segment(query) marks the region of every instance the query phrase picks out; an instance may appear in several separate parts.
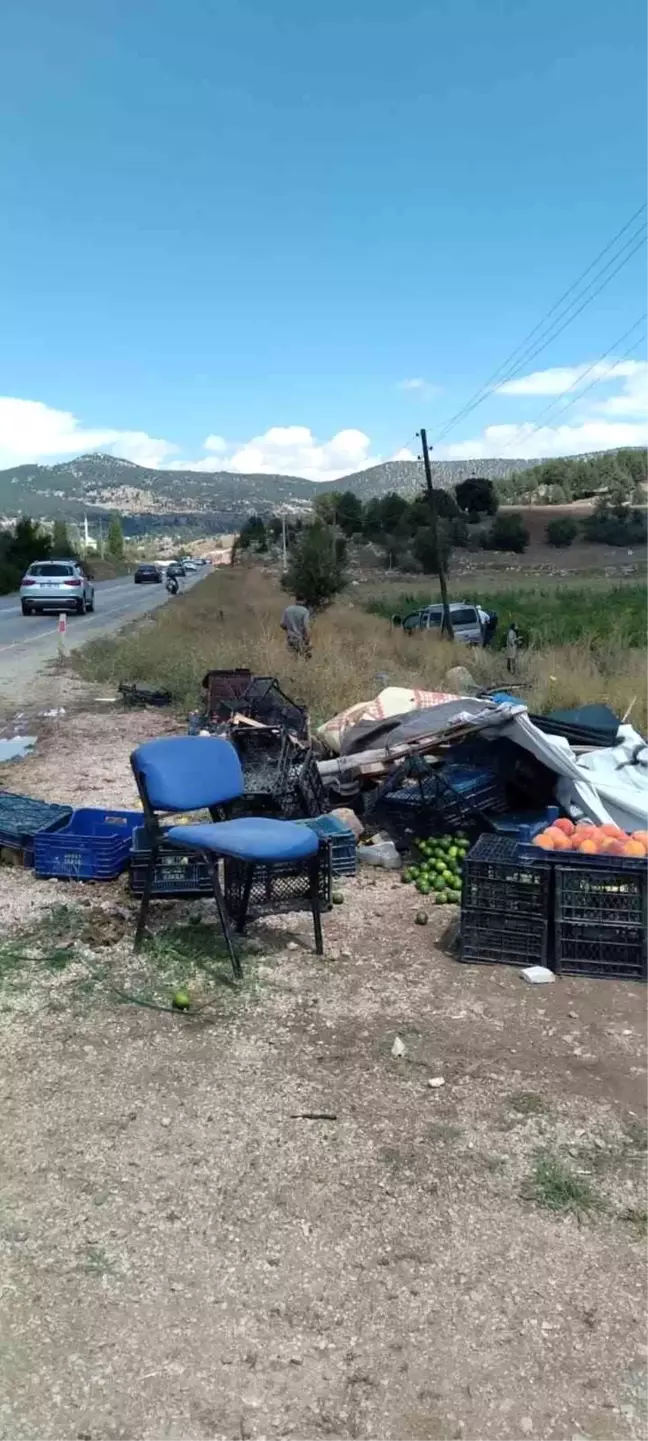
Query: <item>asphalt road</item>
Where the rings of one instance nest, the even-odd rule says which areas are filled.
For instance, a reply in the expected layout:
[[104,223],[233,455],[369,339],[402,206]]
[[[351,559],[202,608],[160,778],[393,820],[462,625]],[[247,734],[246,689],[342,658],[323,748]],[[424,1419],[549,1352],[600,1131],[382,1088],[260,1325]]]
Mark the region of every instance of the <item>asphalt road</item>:
[[[43,666],[58,656],[58,618],[56,614],[30,617],[23,617],[18,594],[0,598],[0,696],[6,698],[39,673]],[[136,619],[170,600],[164,585],[134,585],[133,576],[95,583],[95,613],[87,616],[68,615],[64,644],[67,651],[77,648],[102,635],[108,635],[118,630],[131,619]],[[211,572],[205,567],[201,572],[187,576],[184,583],[187,590]],[[171,598],[170,604],[182,603],[181,598]]]

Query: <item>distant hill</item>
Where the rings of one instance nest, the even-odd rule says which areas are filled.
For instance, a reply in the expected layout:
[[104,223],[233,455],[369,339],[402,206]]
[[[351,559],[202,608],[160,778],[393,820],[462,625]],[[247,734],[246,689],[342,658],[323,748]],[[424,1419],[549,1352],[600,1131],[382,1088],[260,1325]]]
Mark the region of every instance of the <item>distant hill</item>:
[[[150,469],[110,455],[95,453],[53,465],[26,464],[0,472],[0,516],[8,519],[23,514],[46,519],[57,517],[72,519],[118,511],[132,523],[125,528],[132,531],[188,525],[224,532],[236,531],[250,512],[268,514],[279,508],[306,510],[316,494],[332,489],[353,490],[362,501],[394,491],[410,497],[425,483],[422,463],[413,461],[390,461],[331,482],[316,483],[304,478],[262,474],[238,474],[222,471]],[[514,459],[432,461],[434,485],[448,489],[470,474],[496,480],[537,463]]]

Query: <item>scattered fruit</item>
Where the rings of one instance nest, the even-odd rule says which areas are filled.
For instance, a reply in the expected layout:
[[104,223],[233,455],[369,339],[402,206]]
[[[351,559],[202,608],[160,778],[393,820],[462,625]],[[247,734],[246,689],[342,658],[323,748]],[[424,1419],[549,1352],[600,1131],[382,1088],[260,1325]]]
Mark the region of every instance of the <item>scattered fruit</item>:
[[427,925],[428,921],[428,916],[427,912],[423,911],[419,911],[415,917],[415,923],[418,925]]
[[331,900],[332,904],[337,905],[341,905],[344,901],[344,897],[343,893],[338,891],[331,892]]
[[172,1004],[173,1008],[181,1011],[185,1011],[189,1009],[191,1004],[190,997],[187,991],[183,989],[178,989],[173,996]]
[[576,852],[586,855],[600,854],[610,856],[620,855],[638,858],[648,856],[648,831],[637,831],[630,836],[614,823],[607,823],[597,826],[588,822],[579,822],[576,826],[567,818],[560,818],[532,839],[534,845],[547,851]]

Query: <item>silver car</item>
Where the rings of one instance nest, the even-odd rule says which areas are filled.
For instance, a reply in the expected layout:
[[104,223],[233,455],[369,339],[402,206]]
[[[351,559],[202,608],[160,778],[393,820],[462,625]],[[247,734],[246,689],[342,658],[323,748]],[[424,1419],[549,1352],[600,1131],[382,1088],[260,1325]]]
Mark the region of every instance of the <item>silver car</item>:
[[[455,638],[458,642],[482,647],[484,643],[485,627],[488,616],[482,608],[473,604],[456,602],[449,605],[450,616]],[[402,622],[403,630],[408,633],[419,630],[441,630],[443,615],[443,606],[438,604],[425,607],[405,617]]]
[[95,610],[95,594],[94,587],[85,575],[78,561],[72,560],[37,561],[31,564],[21,582],[20,597],[23,616],[28,616],[37,612],[70,610],[82,615]]

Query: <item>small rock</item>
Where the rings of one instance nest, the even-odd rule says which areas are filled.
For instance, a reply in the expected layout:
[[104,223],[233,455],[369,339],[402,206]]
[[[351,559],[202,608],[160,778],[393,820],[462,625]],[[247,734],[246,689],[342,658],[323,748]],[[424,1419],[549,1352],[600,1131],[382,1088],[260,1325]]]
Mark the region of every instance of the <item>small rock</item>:
[[391,1050],[391,1055],[395,1058],[401,1058],[405,1056],[406,1052],[406,1048],[404,1043],[398,1034],[393,1043]]
[[445,1083],[445,1078],[440,1076],[436,1076],[434,1077],[428,1078],[427,1084],[429,1088],[436,1089],[441,1088]]
[[162,1127],[166,1128],[170,1127],[171,1123],[171,1119],[168,1117],[162,1117],[160,1123]]
[[449,669],[446,673],[443,684],[447,691],[459,695],[476,695],[480,688],[467,668],[460,665]]
[[289,941],[286,948],[289,951],[294,951],[299,950],[298,943],[294,941]]
[[522,1418],[520,1424],[520,1430],[526,1435],[533,1433],[533,1423],[531,1418],[527,1416]]

